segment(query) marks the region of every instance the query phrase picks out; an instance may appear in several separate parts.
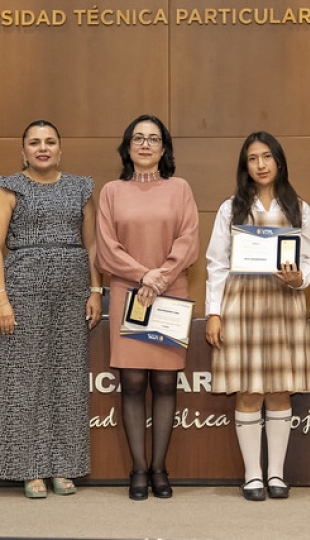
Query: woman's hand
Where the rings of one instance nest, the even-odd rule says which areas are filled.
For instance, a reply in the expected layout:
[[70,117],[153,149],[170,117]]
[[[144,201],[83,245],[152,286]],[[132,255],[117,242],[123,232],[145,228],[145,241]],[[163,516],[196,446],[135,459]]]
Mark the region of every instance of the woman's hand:
[[207,321],[206,324],[206,339],[209,343],[211,345],[218,349],[222,348],[221,347],[221,342],[223,342],[223,338],[221,330],[221,319],[219,315],[211,315]]
[[101,320],[102,314],[101,294],[97,292],[92,292],[94,293],[91,293],[87,301],[86,306],[86,320],[89,321],[88,327],[89,329],[90,330],[95,327],[97,323]]
[[157,296],[157,295],[153,290],[152,288],[145,285],[144,285],[138,289],[138,300],[144,307],[148,307],[152,305],[153,305],[154,302]]
[[0,307],[0,332],[2,335],[13,334],[16,324],[14,313],[13,309],[9,301],[7,301],[1,306]]
[[167,278],[162,274],[168,269],[162,268],[160,269],[153,269],[149,271],[144,275],[142,280],[143,286],[147,286],[147,287],[152,289],[155,294],[158,295],[163,294],[167,289],[169,285]]
[[273,274],[285,283],[294,288],[300,288],[303,282],[302,276],[302,272],[298,270],[296,265],[294,262],[291,266],[289,262],[284,263],[286,264],[281,264],[281,272],[277,272]]

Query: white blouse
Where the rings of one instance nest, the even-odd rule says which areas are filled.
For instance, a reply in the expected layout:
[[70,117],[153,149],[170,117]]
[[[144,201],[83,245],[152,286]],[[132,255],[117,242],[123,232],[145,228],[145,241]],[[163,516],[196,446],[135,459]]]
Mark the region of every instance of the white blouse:
[[[230,270],[231,238],[230,228],[232,205],[232,198],[224,200],[217,213],[209,245],[206,253],[208,277],[206,284],[206,316],[210,314],[220,314],[221,304],[225,286]],[[300,269],[302,272],[303,282],[300,289],[306,288],[310,282],[310,207],[304,200],[302,203],[302,219],[301,238],[300,261]],[[257,197],[253,205],[254,210],[267,212],[260,200]],[[271,203],[269,212],[282,210],[274,198]]]

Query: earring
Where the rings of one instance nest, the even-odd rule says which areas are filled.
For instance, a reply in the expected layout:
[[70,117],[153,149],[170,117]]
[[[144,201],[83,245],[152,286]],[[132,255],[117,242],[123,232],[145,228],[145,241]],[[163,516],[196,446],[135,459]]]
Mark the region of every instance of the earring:
[[23,160],[23,164],[25,169],[29,167],[29,165],[28,161],[25,157],[24,155]]

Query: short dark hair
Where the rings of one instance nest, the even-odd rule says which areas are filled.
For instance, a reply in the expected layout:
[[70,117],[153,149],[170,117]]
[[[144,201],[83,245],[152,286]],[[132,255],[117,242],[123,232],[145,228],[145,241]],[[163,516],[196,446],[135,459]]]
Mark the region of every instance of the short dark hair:
[[274,194],[277,201],[289,222],[295,227],[301,227],[301,214],[300,199],[295,190],[289,181],[288,174],[287,160],[283,149],[278,140],[272,135],[264,131],[258,131],[249,135],[244,142],[240,152],[237,171],[237,189],[233,200],[232,215],[232,223],[237,224],[243,224],[250,215],[253,218],[251,209],[257,192],[255,183],[248,172],[248,149],[255,141],[259,141],[267,146],[277,164],[278,169],[274,184]]
[[123,168],[120,177],[121,179],[128,180],[133,177],[134,169],[134,165],[130,157],[129,150],[131,139],[135,127],[139,122],[149,121],[155,124],[160,129],[163,147],[165,151],[158,164],[158,169],[162,178],[168,178],[172,176],[175,170],[172,141],[170,133],[164,124],[155,116],[144,114],[132,121],[126,129],[123,136],[123,140],[121,144],[118,148],[118,151],[122,160]]
[[60,143],[61,141],[61,137],[59,132],[57,128],[51,122],[44,120],[38,120],[31,122],[25,129],[22,138],[22,144],[24,147],[24,141],[30,129],[37,126],[44,127],[44,126],[51,127],[55,132]]

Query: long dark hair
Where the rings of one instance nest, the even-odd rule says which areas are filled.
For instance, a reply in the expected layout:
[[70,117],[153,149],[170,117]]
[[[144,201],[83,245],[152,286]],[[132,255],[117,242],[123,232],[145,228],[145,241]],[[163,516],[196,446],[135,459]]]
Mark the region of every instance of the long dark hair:
[[59,141],[60,144],[61,142],[61,138],[60,134],[58,130],[51,122],[44,120],[37,120],[32,122],[26,127],[22,136],[22,144],[24,147],[24,142],[26,137],[27,137],[29,130],[33,127],[43,127],[45,126],[50,127],[54,130]]
[[248,173],[248,150],[251,144],[258,141],[266,145],[269,149],[278,166],[278,170],[274,184],[274,194],[276,199],[287,219],[291,223],[293,227],[301,227],[302,218],[301,213],[301,201],[295,190],[289,182],[288,175],[287,161],[282,147],[275,137],[265,131],[251,133],[245,141],[240,152],[237,173],[237,188],[232,205],[232,224],[244,224],[249,216],[253,219],[252,206],[257,193],[257,189],[254,181]]
[[118,151],[122,160],[123,168],[120,178],[127,181],[133,177],[134,169],[134,165],[130,157],[129,151],[131,139],[135,127],[139,122],[149,121],[155,124],[159,129],[161,133],[162,143],[164,151],[163,155],[160,160],[158,165],[158,169],[162,178],[168,178],[172,176],[175,170],[173,151],[172,140],[169,131],[161,121],[155,116],[144,114],[135,119],[126,129],[123,136],[123,140],[118,149]]

